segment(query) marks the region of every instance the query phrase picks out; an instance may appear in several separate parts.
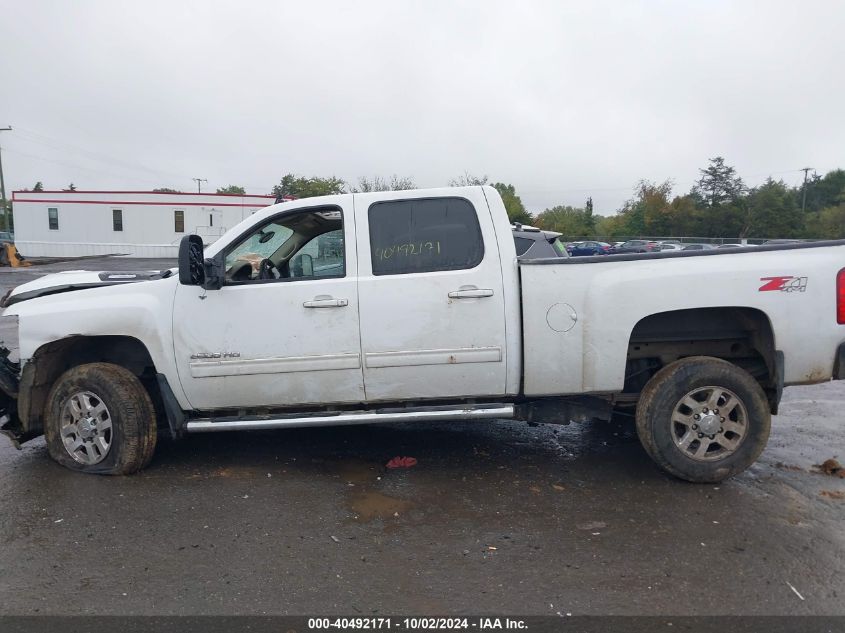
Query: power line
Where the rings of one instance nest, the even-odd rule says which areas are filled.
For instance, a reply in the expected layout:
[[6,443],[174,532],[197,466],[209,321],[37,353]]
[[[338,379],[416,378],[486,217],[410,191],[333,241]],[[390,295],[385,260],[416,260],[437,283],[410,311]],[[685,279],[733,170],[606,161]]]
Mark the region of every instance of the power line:
[[192,178],[195,182],[196,180],[198,193],[201,193],[201,183],[203,182],[208,183],[208,180],[203,178]]
[[99,152],[93,151],[28,130],[17,128],[16,132],[20,132],[18,138],[29,143],[36,143],[62,151],[74,153],[89,160],[115,166],[120,166],[133,171],[141,170],[157,176],[184,180],[185,176],[159,170],[151,168],[145,165],[124,160]]
[[[128,179],[125,174],[120,174],[98,168],[88,167],[73,163],[44,157],[32,154],[15,149],[10,149],[6,148],[7,152],[39,161],[59,165],[73,169],[85,171],[101,175],[107,175],[124,180]],[[159,185],[161,184],[160,180],[153,180],[133,175],[132,178],[137,181],[141,181]]]
[[806,192],[807,178],[809,170],[814,169],[811,167],[806,167],[799,170],[804,172],[804,178],[802,188],[802,215],[805,211],[806,197]]

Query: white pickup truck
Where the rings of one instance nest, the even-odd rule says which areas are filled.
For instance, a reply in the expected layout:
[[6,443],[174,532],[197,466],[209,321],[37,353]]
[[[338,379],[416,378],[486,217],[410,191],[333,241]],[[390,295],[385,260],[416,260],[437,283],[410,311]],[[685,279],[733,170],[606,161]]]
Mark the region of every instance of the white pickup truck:
[[517,260],[511,228],[500,196],[490,186],[341,195],[284,202],[259,211],[236,226],[205,250],[200,237],[187,235],[181,242],[178,269],[154,273],[57,273],[17,287],[3,298],[3,321],[14,319],[19,348],[0,363],[3,431],[19,443],[44,433],[51,457],[73,470],[110,474],[133,473],[151,461],[159,431],[179,436],[197,432],[409,421],[509,418],[552,423],[609,418],[613,410],[633,412],[644,449],[667,472],[690,481],[714,482],[748,468],[764,448],[783,387],[845,378],[845,241],[741,249],[591,257]]

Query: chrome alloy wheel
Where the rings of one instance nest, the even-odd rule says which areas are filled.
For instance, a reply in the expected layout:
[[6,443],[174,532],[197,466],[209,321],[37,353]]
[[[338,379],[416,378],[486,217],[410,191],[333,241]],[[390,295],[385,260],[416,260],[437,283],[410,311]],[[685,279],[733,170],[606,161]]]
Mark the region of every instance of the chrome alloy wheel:
[[738,396],[730,390],[714,386],[706,386],[692,390],[680,399],[673,410],[671,419],[672,437],[676,446],[687,456],[698,461],[709,461],[723,459],[737,450],[745,438],[748,430],[748,414],[745,406]]
[[62,409],[61,422],[61,438],[67,452],[77,462],[87,465],[93,465],[102,461],[108,454],[113,438],[112,420],[105,404],[96,394],[88,391],[81,391],[70,396]]

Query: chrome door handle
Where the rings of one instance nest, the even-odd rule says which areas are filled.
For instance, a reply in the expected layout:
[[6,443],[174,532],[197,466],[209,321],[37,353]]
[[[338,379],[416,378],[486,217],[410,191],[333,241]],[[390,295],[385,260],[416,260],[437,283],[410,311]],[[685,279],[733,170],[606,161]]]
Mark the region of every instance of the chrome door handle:
[[480,289],[474,286],[462,286],[457,290],[448,293],[448,297],[453,299],[474,298],[480,298],[493,296],[495,292],[491,289]]
[[348,299],[337,299],[327,295],[318,295],[313,300],[304,302],[302,307],[309,308],[329,308],[344,307],[348,306]]

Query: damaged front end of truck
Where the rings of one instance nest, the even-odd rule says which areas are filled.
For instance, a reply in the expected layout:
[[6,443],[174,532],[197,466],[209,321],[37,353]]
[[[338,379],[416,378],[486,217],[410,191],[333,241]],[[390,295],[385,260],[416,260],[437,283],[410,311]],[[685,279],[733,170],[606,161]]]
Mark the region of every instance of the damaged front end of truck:
[[20,449],[20,443],[29,439],[25,433],[18,416],[17,403],[19,381],[18,377],[20,368],[19,363],[10,360],[10,350],[4,347],[0,347],[0,433],[9,437],[16,447]]
[[18,414],[18,402],[20,378],[20,362],[13,359],[17,355],[18,327],[18,316],[2,316],[0,320],[0,433],[10,438],[16,448],[20,448],[20,444],[38,435],[38,433],[30,435],[24,429]]

